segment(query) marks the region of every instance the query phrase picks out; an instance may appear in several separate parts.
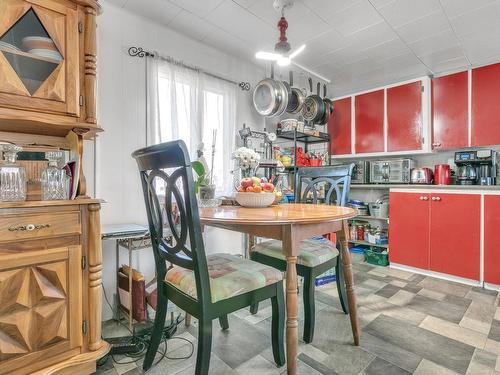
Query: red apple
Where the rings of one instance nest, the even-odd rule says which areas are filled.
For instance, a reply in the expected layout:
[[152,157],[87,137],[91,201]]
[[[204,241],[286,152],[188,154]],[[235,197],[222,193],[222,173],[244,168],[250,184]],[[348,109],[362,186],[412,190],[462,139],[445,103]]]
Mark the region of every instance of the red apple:
[[271,183],[266,183],[262,184],[263,191],[268,192],[273,192],[275,188],[273,184]]
[[253,186],[253,182],[251,178],[243,178],[240,183],[241,187],[241,188],[246,189],[248,187]]

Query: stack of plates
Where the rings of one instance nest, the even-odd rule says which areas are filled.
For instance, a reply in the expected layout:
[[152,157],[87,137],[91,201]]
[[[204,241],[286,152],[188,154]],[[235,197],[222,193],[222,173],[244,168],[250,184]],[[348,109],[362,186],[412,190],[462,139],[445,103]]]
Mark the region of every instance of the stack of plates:
[[4,49],[8,49],[18,51],[20,51],[20,49],[14,45],[11,44],[6,42],[0,41],[0,48]]
[[29,53],[36,55],[53,59],[59,61],[63,59],[57,48],[54,43],[50,38],[36,36],[30,36],[22,39],[23,46],[27,51]]

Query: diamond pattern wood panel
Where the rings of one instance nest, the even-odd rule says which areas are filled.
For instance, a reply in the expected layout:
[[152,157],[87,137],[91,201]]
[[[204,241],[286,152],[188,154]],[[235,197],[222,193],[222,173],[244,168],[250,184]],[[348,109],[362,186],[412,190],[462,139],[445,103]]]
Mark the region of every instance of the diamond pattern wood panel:
[[23,354],[44,349],[53,344],[68,339],[68,331],[67,312],[68,308],[67,291],[67,263],[63,261],[54,263],[36,266],[32,266],[6,271],[0,273],[0,361],[10,359]]

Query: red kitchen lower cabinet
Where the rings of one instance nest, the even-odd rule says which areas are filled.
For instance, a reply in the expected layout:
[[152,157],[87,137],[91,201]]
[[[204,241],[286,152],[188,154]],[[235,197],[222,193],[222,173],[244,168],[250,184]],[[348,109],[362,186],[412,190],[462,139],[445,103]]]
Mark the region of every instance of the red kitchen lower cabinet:
[[389,255],[390,262],[422,269],[429,269],[430,263],[429,232],[430,218],[430,194],[408,193],[390,193],[390,214],[389,237],[390,244]]
[[352,118],[351,111],[351,105],[352,101],[351,97],[345,98],[333,101],[334,110],[332,115],[329,117],[328,126],[328,132],[331,138],[331,155],[337,155],[350,154],[352,153],[351,134],[351,122]]
[[468,146],[468,72],[467,71],[431,79],[432,80],[432,113],[433,135],[433,148],[440,150],[463,148]]
[[500,285],[500,196],[492,196],[484,196],[484,282],[492,284]]
[[384,90],[380,90],[355,96],[355,150],[356,154],[380,152],[384,152]]
[[423,126],[422,109],[422,81],[415,82],[393,87],[387,89],[387,151],[409,151],[422,149]]
[[432,194],[430,200],[430,270],[474,280],[480,280],[480,227],[481,199],[479,195],[456,194]]

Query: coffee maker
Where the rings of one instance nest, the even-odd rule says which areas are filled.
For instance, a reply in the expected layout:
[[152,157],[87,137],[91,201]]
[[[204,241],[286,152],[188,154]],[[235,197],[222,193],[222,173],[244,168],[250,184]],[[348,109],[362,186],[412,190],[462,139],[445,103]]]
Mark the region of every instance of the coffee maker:
[[496,152],[492,150],[478,150],[476,151],[460,151],[455,153],[455,163],[457,167],[457,175],[456,173],[457,184],[464,185],[496,185],[497,164],[496,159]]

